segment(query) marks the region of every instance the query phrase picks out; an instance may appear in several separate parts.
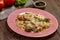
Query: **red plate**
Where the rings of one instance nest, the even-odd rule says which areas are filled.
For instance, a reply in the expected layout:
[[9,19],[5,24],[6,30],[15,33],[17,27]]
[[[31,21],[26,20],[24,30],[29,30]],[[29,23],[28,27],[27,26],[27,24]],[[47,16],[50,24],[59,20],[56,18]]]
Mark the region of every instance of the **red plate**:
[[[15,32],[21,35],[29,37],[42,37],[47,36],[53,33],[57,30],[58,26],[58,22],[56,18],[50,13],[39,9],[29,8],[22,8],[24,9],[20,9],[13,12],[8,16],[7,22],[10,28]],[[39,14],[43,15],[51,20],[51,24],[47,30],[44,30],[38,33],[36,33],[26,32],[18,28],[20,27],[17,27],[15,21],[18,14],[22,13],[23,12],[31,12],[37,14]]]

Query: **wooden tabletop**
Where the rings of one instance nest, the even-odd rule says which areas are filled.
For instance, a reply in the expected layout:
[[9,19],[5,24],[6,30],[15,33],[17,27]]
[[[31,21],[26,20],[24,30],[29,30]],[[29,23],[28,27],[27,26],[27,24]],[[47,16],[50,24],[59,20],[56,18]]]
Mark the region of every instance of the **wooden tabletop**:
[[[59,26],[59,27],[56,32],[51,35],[47,36],[48,37],[38,38],[31,38],[20,35],[12,31],[7,24],[7,19],[3,19],[5,20],[1,20],[0,23],[0,40],[60,40],[60,25]],[[59,23],[60,24],[60,0],[43,0],[47,2],[47,6],[45,10],[49,12],[56,17]]]

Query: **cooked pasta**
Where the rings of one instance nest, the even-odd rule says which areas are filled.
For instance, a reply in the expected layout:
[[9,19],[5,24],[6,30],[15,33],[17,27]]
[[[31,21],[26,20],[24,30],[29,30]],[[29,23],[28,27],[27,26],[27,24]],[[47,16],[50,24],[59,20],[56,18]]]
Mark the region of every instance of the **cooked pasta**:
[[49,19],[42,15],[30,13],[26,13],[22,15],[18,15],[16,18],[16,23],[19,28],[25,31],[30,32],[39,32],[45,29],[49,28],[50,23],[50,19]]

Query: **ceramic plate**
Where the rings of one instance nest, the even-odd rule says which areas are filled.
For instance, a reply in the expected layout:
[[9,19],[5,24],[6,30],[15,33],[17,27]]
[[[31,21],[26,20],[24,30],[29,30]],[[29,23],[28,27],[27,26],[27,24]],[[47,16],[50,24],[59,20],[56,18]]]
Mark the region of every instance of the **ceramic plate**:
[[[57,30],[58,26],[58,22],[56,18],[50,13],[43,10],[32,8],[21,8],[23,9],[19,9],[11,13],[8,17],[7,22],[9,27],[15,32],[21,35],[29,37],[44,37],[49,35],[53,33]],[[18,14],[23,13],[24,12],[31,12],[36,14],[40,14],[50,19],[51,23],[51,24],[47,30],[44,30],[40,32],[36,33],[26,32],[22,30],[18,27],[17,26],[15,22],[16,18]]]

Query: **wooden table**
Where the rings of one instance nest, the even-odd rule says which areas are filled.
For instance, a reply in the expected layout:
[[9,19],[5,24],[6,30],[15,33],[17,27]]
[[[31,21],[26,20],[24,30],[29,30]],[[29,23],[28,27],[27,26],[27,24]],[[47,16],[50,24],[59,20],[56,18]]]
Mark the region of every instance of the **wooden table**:
[[[60,25],[59,26],[58,30],[53,34],[49,36],[41,38],[33,38],[25,37],[21,35],[17,34],[11,30],[8,26],[6,21],[8,20],[5,19],[3,20],[1,20],[0,23],[0,40],[60,40]],[[47,6],[45,10],[49,12],[54,15],[57,19],[59,23],[60,24],[60,0],[43,0],[46,1],[48,5]]]

